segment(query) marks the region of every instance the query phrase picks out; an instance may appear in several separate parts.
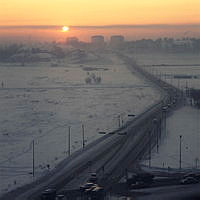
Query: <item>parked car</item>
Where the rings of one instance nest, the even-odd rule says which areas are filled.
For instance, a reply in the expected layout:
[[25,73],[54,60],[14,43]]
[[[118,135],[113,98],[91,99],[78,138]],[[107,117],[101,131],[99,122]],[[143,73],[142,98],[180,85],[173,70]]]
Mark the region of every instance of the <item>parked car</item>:
[[56,196],[56,190],[52,188],[50,188],[46,189],[46,190],[42,192],[41,199],[42,200],[55,200]]
[[187,173],[187,174],[183,176],[183,178],[192,177],[198,180],[199,182],[200,180],[200,174],[198,173]]
[[145,182],[141,181],[137,181],[135,184],[131,184],[130,189],[139,189],[147,187],[147,184]]
[[187,177],[183,179],[179,182],[182,184],[194,184],[198,183],[198,180],[194,179],[196,178],[191,177]]
[[97,184],[93,184],[92,186],[84,190],[84,192],[86,195],[90,195],[93,190],[94,189],[99,186]]
[[136,184],[136,182],[144,182],[145,184],[149,184],[153,183],[154,175],[150,173],[142,172],[141,173],[133,174],[131,178],[127,179],[127,183],[129,186],[133,184]]
[[95,173],[91,173],[91,177],[97,177],[97,174]]
[[65,200],[65,196],[61,194],[60,194],[56,196],[56,200]]
[[84,192],[85,190],[90,188],[95,185],[93,184],[95,183],[88,182],[87,183],[81,186],[80,187],[80,191]]

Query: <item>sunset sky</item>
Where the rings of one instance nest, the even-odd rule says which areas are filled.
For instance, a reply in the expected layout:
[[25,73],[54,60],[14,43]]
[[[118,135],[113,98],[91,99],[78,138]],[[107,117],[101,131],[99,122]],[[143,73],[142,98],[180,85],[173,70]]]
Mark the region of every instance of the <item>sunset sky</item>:
[[160,24],[200,24],[200,0],[4,0],[0,0],[0,26],[8,26],[37,25],[82,26],[98,26],[105,25],[126,24],[137,25]]

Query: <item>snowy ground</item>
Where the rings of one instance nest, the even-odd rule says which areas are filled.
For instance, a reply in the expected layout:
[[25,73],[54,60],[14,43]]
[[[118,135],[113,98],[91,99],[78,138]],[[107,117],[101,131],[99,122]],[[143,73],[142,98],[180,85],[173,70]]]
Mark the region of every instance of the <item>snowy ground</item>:
[[[200,65],[198,66],[175,66],[171,65],[173,66],[169,66],[151,67],[146,67],[150,72],[160,77],[160,75],[162,79],[175,86],[181,89],[185,89],[187,87],[191,88],[195,88],[199,89],[200,87]],[[185,75],[192,78],[184,78],[183,76],[184,75]],[[176,78],[177,77],[181,77],[182,75],[183,78]],[[174,77],[175,75],[175,78]]]
[[[182,166],[185,168],[191,168],[196,167],[196,165],[200,166],[199,160],[200,148],[199,146],[200,142],[200,112],[197,108],[186,106],[174,112],[167,120],[167,134],[162,143],[158,155],[155,151],[152,160],[152,166],[159,167],[167,167],[179,168],[179,137],[181,134],[183,138],[182,141]],[[146,70],[161,78],[165,81],[176,86],[183,90],[187,87],[191,87],[200,89],[200,66],[191,66],[194,64],[200,64],[200,57],[197,55],[187,55],[180,54],[176,55],[169,55],[163,56],[157,55],[157,59],[151,60],[148,63],[148,56],[143,55],[144,59],[142,64],[149,65],[172,64],[169,66],[145,66]],[[183,75],[188,75],[194,78],[174,78],[174,75],[182,76]],[[156,57],[156,55],[153,56]]]
[[171,65],[194,65],[199,64],[200,66],[200,54],[198,53],[160,53],[148,52],[146,53],[138,53],[130,54],[137,62],[138,64],[145,65],[160,65],[164,64]]
[[152,166],[154,167],[169,168],[167,167],[174,168],[179,168],[179,160],[180,152],[179,148],[180,142],[180,135],[182,135],[182,168],[195,168],[197,164],[199,165],[199,161],[196,163],[196,159],[200,160],[199,159],[200,147],[199,148],[200,140],[200,112],[198,109],[188,106],[186,106],[176,111],[167,119],[167,132],[162,141],[158,153],[154,150],[152,161]]
[[[33,180],[32,179],[32,140],[35,140],[35,154],[36,178],[48,172],[47,166],[49,163],[51,169],[60,161],[67,156],[68,144],[68,127],[71,126],[71,151],[73,152],[80,148],[82,143],[82,132],[81,125],[84,124],[86,144],[101,136],[97,133],[100,131],[110,132],[118,127],[118,118],[119,114],[125,123],[128,119],[127,114],[138,114],[160,98],[160,94],[135,75],[131,74],[120,60],[114,56],[111,56],[111,64],[105,65],[89,65],[68,64],[55,67],[50,67],[41,65],[24,67],[0,64],[0,83],[4,81],[4,88],[0,89],[0,155],[0,192],[1,194]],[[92,67],[93,71],[88,71],[102,77],[102,83],[98,85],[85,85],[85,79],[87,76],[88,68],[84,67]]]

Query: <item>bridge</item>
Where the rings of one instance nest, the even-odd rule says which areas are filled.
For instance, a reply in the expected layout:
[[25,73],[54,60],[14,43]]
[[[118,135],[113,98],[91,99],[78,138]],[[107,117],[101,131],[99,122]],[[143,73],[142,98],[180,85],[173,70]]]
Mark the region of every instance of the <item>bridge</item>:
[[154,146],[158,146],[158,141],[160,140],[162,127],[166,125],[166,116],[174,109],[181,105],[182,99],[182,92],[176,88],[154,76],[135,64],[131,58],[119,54],[132,73],[135,72],[142,76],[151,84],[152,84],[162,92],[162,99],[154,105],[150,107],[145,111],[128,122],[115,131],[105,135],[88,145],[83,149],[79,150],[63,161],[54,169],[45,176],[29,184],[10,192],[1,197],[0,200],[6,200],[10,199],[15,200],[39,200],[42,192],[47,188],[54,188],[58,191],[63,192],[79,188],[79,186],[85,182],[91,172],[96,172],[100,185],[104,186],[105,189],[109,189],[115,183],[124,175],[127,169],[127,166],[134,165],[146,155],[151,156],[151,151]]

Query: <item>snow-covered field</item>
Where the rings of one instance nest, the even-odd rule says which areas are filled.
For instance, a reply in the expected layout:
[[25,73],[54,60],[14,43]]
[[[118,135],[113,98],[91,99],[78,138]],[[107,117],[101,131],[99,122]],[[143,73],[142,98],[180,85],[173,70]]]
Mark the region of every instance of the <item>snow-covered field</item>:
[[[35,141],[35,167],[36,178],[48,172],[47,164],[51,169],[68,155],[68,127],[71,126],[71,151],[73,152],[80,148],[82,144],[82,131],[81,127],[84,123],[86,144],[101,136],[98,132],[101,131],[110,132],[118,127],[118,116],[120,115],[125,123],[128,119],[127,114],[138,114],[160,98],[160,94],[135,75],[131,74],[123,63],[116,57],[112,55],[107,55],[106,59],[110,58],[110,64],[96,65],[63,64],[57,67],[49,67],[42,64],[35,66],[22,67],[0,64],[0,84],[3,80],[4,85],[0,90],[0,192],[1,194],[33,180],[32,179],[32,140]],[[101,84],[86,84],[84,79],[88,76],[88,72],[93,73],[97,76],[101,76],[102,80]]]
[[[199,128],[200,120],[200,112],[197,108],[186,106],[174,112],[167,120],[167,134],[162,142],[158,155],[155,150],[152,160],[152,166],[159,167],[166,167],[179,168],[179,153],[180,155],[179,147],[180,141],[178,136],[182,135],[182,166],[185,168],[192,168],[197,166],[200,167],[199,157],[200,153],[200,126]],[[157,59],[152,60],[148,63],[146,56],[143,61],[145,65],[157,65],[168,64],[171,66],[146,66],[145,68],[150,72],[168,82],[183,90],[187,87],[197,88],[200,89],[200,64],[200,57],[197,55],[184,55],[179,54],[168,56],[170,55],[163,56],[157,55]],[[193,64],[197,64],[194,67]],[[190,77],[192,78],[187,78],[187,76]]]
[[156,75],[159,76],[161,75],[162,79],[175,86],[181,89],[185,89],[186,87],[199,89],[200,87],[200,65],[198,66],[175,66],[171,65],[173,66],[169,66],[151,67],[146,67],[147,69]]
[[145,65],[160,65],[164,64],[171,65],[194,65],[199,64],[200,66],[200,54],[198,53],[165,53],[159,52],[161,53],[150,52],[146,52],[148,53],[138,53],[130,54],[137,62],[138,64]]
[[180,149],[179,144],[180,146],[180,135],[182,135],[182,168],[195,168],[197,164],[200,167],[199,163],[200,147],[199,148],[200,142],[200,112],[198,109],[188,106],[186,106],[174,112],[167,120],[167,133],[163,139],[161,143],[160,148],[158,153],[154,150],[152,161],[152,166],[157,167],[166,168],[170,167],[171,168],[179,168]]

